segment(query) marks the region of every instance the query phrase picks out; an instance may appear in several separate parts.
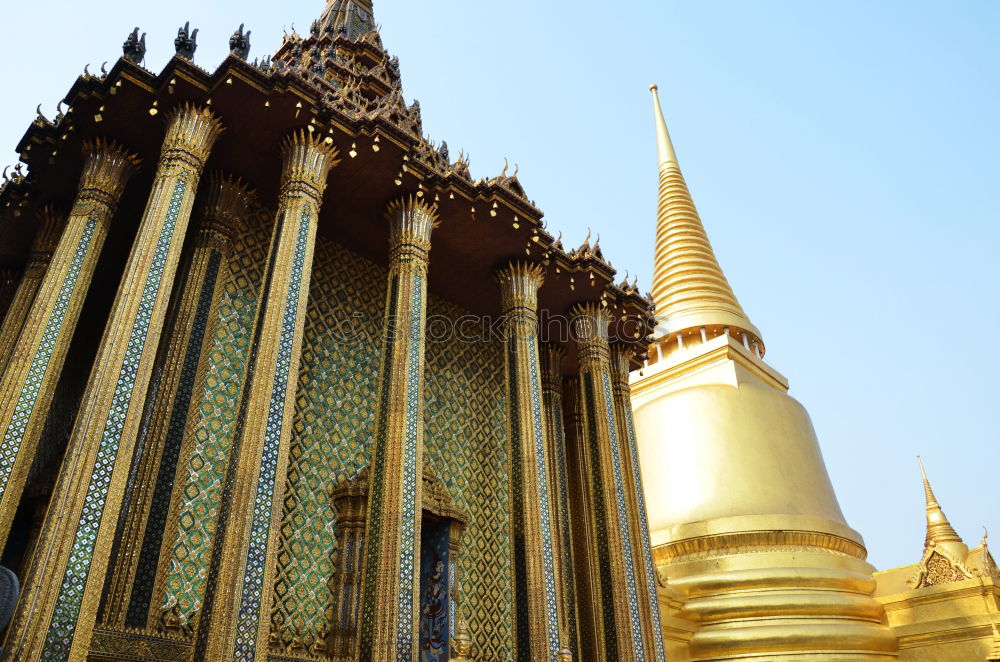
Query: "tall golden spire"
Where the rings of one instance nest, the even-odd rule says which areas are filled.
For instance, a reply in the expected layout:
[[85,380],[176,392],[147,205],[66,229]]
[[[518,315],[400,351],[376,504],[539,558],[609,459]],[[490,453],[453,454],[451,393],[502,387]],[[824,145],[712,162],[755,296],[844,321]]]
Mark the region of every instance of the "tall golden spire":
[[652,292],[661,333],[670,337],[682,332],[706,327],[718,332],[727,327],[734,336],[745,331],[764,348],[759,331],[748,319],[731,288],[716,258],[679,166],[659,101],[656,84],[652,87],[656,126],[660,181],[653,284]]
[[943,548],[953,554],[959,562],[964,562],[969,550],[950,523],[937,500],[931,487],[921,458],[917,456],[923,480],[926,503],[927,530],[925,542],[925,548],[935,545]]

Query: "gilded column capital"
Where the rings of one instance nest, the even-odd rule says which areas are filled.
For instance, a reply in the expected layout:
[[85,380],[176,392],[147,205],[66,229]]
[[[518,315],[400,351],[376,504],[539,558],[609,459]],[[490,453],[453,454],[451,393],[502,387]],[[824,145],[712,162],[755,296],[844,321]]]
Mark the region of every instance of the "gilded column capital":
[[562,394],[562,365],[566,355],[565,349],[554,343],[543,343],[540,345],[541,355],[541,380],[543,391],[560,395]]
[[501,298],[504,315],[510,318],[528,317],[533,321],[537,321],[538,292],[544,281],[544,269],[541,265],[520,261],[512,261],[497,271],[495,277],[501,289]]
[[440,225],[436,207],[412,195],[393,200],[387,207],[385,217],[389,224],[390,263],[395,263],[415,259],[426,263],[431,246],[432,231]]
[[131,176],[137,172],[141,164],[141,159],[136,155],[115,141],[99,137],[94,139],[85,141],[83,146],[84,164],[80,179],[79,188],[76,205],[80,209],[97,205],[105,207],[109,211],[108,218],[113,215],[125,187]]
[[616,392],[623,389],[626,394],[629,392],[629,375],[631,362],[635,354],[634,350],[628,346],[615,343],[610,346],[611,373],[613,385]]
[[240,179],[220,172],[212,172],[207,175],[203,191],[203,199],[199,232],[216,248],[225,251],[229,250],[239,224],[249,215],[256,200],[256,193]]
[[224,131],[221,120],[208,109],[187,102],[167,113],[167,129],[161,152],[160,168],[167,169],[179,166],[184,166],[200,174],[216,141]]
[[609,313],[596,303],[584,303],[574,306],[571,310],[573,332],[579,348],[579,359],[582,366],[590,362],[609,359],[608,328],[611,320]]
[[337,148],[323,140],[315,137],[308,130],[298,130],[291,133],[284,141],[281,148],[283,164],[280,199],[290,196],[305,196],[319,203],[326,188],[328,174],[339,162]]

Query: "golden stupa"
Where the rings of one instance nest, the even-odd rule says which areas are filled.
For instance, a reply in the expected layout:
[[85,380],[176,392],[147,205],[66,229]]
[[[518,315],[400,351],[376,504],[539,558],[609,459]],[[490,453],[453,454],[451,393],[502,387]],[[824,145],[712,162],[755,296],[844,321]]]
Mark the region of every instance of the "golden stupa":
[[[644,369],[632,375],[634,413],[655,563],[659,573],[663,629],[669,657],[673,662],[720,660],[986,660],[997,644],[997,569],[984,545],[971,554],[938,508],[928,485],[928,546],[920,566],[875,574],[861,536],[846,523],[826,469],[815,433],[805,408],[788,395],[788,381],[764,360],[764,340],[739,303],[716,258],[678,164],[657,95],[653,88],[660,179],[653,287],[657,329]],[[938,586],[942,578],[963,579],[978,602],[974,607],[957,603],[951,587]]]

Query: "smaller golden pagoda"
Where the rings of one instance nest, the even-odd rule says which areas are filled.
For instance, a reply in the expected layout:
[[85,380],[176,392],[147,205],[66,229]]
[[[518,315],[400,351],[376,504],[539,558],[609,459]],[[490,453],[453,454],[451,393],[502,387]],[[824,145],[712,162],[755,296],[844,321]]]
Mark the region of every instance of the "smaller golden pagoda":
[[922,557],[917,564],[876,573],[877,589],[874,597],[884,605],[889,623],[899,639],[899,660],[906,662],[936,662],[946,660],[992,661],[1000,659],[1000,572],[988,548],[986,535],[976,548],[970,550],[949,522],[932,489],[921,460],[920,465],[926,499],[927,532]]

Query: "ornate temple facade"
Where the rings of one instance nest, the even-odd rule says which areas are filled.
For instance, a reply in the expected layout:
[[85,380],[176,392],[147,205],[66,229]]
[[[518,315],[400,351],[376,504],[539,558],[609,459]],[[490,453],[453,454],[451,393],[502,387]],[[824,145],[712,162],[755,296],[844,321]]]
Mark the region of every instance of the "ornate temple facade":
[[778,662],[893,660],[904,662],[994,662],[1000,659],[1000,573],[985,543],[970,551],[946,519],[924,475],[928,535],[918,564],[878,573],[869,563],[862,536],[847,525],[830,480],[807,411],[787,394],[789,382],[764,360],[765,341],[738,301],[717,260],[678,163],[654,85],[653,89],[660,179],[653,288],[657,329],[642,370],[631,375],[634,413],[654,557],[659,576],[663,633],[671,662],[738,660]]
[[725,278],[681,172],[654,88],[660,182],[652,294],[622,281],[595,244],[568,250],[551,234],[514,173],[474,181],[466,159],[423,137],[419,104],[404,102],[398,62],[383,48],[369,0],[331,0],[305,37],[292,33],[272,56],[248,61],[251,35],[241,26],[229,39],[230,55],[211,73],[194,64],[198,32],[185,24],[174,40],[176,55],[159,74],[143,68],[146,35],[134,30],[113,67],[78,77],[52,120],[40,113],[16,148],[22,161],[0,185],[0,614],[5,662],[447,662],[451,660],[571,662],[803,661],[1000,662],[1000,573],[984,539],[971,551],[946,518],[925,474],[927,537],[912,566],[875,573],[861,537],[844,519],[806,410],[787,394],[789,382],[764,360],[765,343]]
[[250,34],[241,27],[230,39],[231,55],[210,74],[193,63],[197,32],[186,25],[176,34],[176,55],[159,74],[143,68],[146,36],[135,30],[112,68],[78,77],[52,120],[40,114],[17,146],[22,162],[0,190],[0,303],[0,532],[4,564],[20,579],[20,595],[3,642],[7,661],[316,661],[579,660],[664,661],[658,595],[631,416],[629,373],[640,367],[653,328],[652,303],[627,282],[620,284],[597,244],[568,251],[547,229],[514,173],[474,182],[467,162],[423,137],[419,105],[404,103],[397,60],[381,44],[369,0],[332,0],[306,36],[288,35],[274,56],[249,62]]

